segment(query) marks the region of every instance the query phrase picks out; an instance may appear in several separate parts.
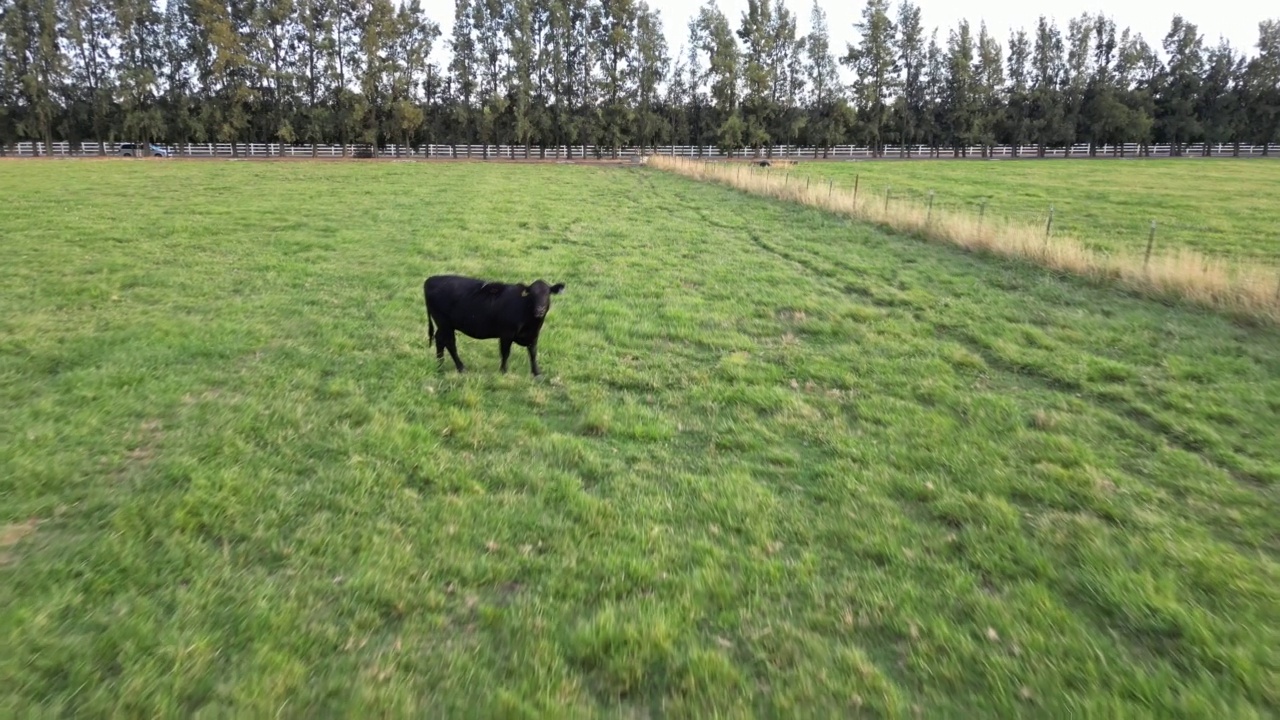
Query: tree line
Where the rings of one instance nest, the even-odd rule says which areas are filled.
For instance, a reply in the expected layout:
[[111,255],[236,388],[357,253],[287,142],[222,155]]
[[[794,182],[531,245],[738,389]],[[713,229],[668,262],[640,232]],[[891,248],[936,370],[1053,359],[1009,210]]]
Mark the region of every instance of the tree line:
[[[1043,15],[1034,29],[1016,29],[1004,41],[964,20],[944,32],[926,28],[919,6],[910,1],[868,0],[856,25],[857,41],[833,48],[824,11],[813,2],[809,34],[801,35],[785,0],[753,0],[735,24],[710,0],[688,19],[688,41],[672,53],[658,12],[641,0],[456,0],[450,37],[412,0],[169,0],[162,9],[156,0],[0,0],[0,145],[23,140],[118,140],[167,142],[517,145],[535,152],[550,146],[651,147],[664,143],[768,152],[773,145],[925,145],[936,148],[1002,145],[1053,147],[1073,144],[1168,143],[1177,150],[1194,142],[1266,144],[1280,140],[1280,20],[1262,20],[1252,54],[1223,41],[1208,45],[1195,25],[1176,15],[1158,48],[1104,14],[1072,17],[1064,29]],[[446,51],[448,63],[430,61],[437,47]],[[852,84],[841,82],[840,65],[851,69]]]

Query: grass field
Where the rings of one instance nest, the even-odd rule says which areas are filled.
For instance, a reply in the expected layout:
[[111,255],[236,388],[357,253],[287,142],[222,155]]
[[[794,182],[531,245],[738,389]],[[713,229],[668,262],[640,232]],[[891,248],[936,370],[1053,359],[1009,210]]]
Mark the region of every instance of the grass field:
[[1183,159],[981,161],[977,160],[918,162],[884,161],[852,162],[802,162],[791,170],[793,178],[811,178],[812,183],[834,181],[837,187],[852,187],[858,175],[859,192],[884,197],[887,188],[893,197],[925,203],[931,190],[938,213],[959,212],[977,215],[984,200],[990,216],[1012,218],[1045,227],[1050,207],[1054,208],[1053,230],[1076,237],[1095,249],[1145,251],[1152,221],[1157,223],[1155,251],[1167,252],[1186,247],[1213,256],[1262,262],[1280,267],[1280,162],[1272,160]]
[[[1264,717],[1280,712],[1280,337],[1026,267],[895,236],[816,211],[642,168],[463,164],[29,161],[0,164],[0,646],[0,715],[481,716],[1055,716]],[[499,375],[497,343],[461,339],[462,377],[428,351],[420,283],[437,271],[568,283],[554,302],[539,346],[544,379],[532,380],[523,354]]]

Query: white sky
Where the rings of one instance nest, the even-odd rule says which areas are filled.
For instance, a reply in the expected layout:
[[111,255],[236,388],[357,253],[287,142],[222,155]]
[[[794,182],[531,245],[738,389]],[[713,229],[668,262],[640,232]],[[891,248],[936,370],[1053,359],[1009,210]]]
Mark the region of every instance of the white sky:
[[[962,19],[968,19],[976,32],[980,22],[985,20],[989,30],[1000,42],[1006,53],[1011,29],[1021,27],[1032,33],[1041,14],[1055,20],[1065,36],[1068,20],[1083,13],[1096,14],[1102,11],[1115,21],[1118,32],[1127,27],[1141,34],[1158,53],[1174,14],[1182,14],[1187,21],[1197,25],[1206,45],[1214,46],[1223,35],[1238,49],[1250,55],[1255,53],[1259,22],[1269,18],[1280,19],[1280,9],[1269,2],[1243,0],[1187,1],[1158,2],[1154,0],[1130,0],[1112,5],[1090,0],[917,0],[926,30],[938,27],[940,43],[945,45],[947,34]],[[827,16],[833,54],[843,56],[847,43],[858,39],[853,25],[859,18],[866,0],[819,0]],[[674,56],[688,40],[688,22],[705,0],[647,0],[650,7],[660,10],[670,53]],[[454,0],[422,0],[427,16],[441,26],[442,35],[432,58],[442,59],[452,27]],[[808,34],[812,0],[786,0],[786,5],[797,18],[798,34]],[[747,8],[747,0],[717,0],[717,4],[736,31]],[[894,1],[890,16],[896,16],[898,3]]]

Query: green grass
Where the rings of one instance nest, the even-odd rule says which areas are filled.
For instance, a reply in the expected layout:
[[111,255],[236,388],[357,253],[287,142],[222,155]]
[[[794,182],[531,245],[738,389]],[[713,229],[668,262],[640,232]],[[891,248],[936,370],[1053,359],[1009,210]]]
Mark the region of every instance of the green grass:
[[1280,163],[1272,160],[1186,159],[1132,159],[991,161],[973,160],[916,162],[888,161],[846,162],[802,162],[791,170],[793,177],[808,177],[814,182],[834,181],[837,187],[852,187],[857,175],[859,191],[883,198],[888,187],[891,198],[908,198],[924,204],[932,190],[937,212],[978,214],[984,200],[989,215],[1006,217],[1045,227],[1052,206],[1054,232],[1072,235],[1097,251],[1146,250],[1152,220],[1158,224],[1154,250],[1165,253],[1186,247],[1211,255],[1280,266],[1280,231],[1275,220],[1280,213]]
[[[652,715],[891,716],[1271,716],[1280,705],[1280,335],[860,226],[818,212],[648,170],[544,165],[29,161],[0,165],[0,500],[0,716],[487,716]],[[463,377],[427,349],[421,281],[437,271],[568,283],[553,303],[540,348],[544,379],[532,380],[523,354],[499,375],[497,343],[460,339]]]

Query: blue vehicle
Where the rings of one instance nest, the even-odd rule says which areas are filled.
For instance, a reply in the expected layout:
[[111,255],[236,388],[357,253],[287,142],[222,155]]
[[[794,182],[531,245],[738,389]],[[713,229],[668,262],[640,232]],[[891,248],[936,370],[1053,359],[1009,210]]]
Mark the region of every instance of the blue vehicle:
[[118,148],[118,154],[122,157],[139,157],[145,154],[149,154],[154,157],[169,157],[169,153],[167,149],[153,144],[149,144],[144,148],[142,144],[132,143],[123,143]]

